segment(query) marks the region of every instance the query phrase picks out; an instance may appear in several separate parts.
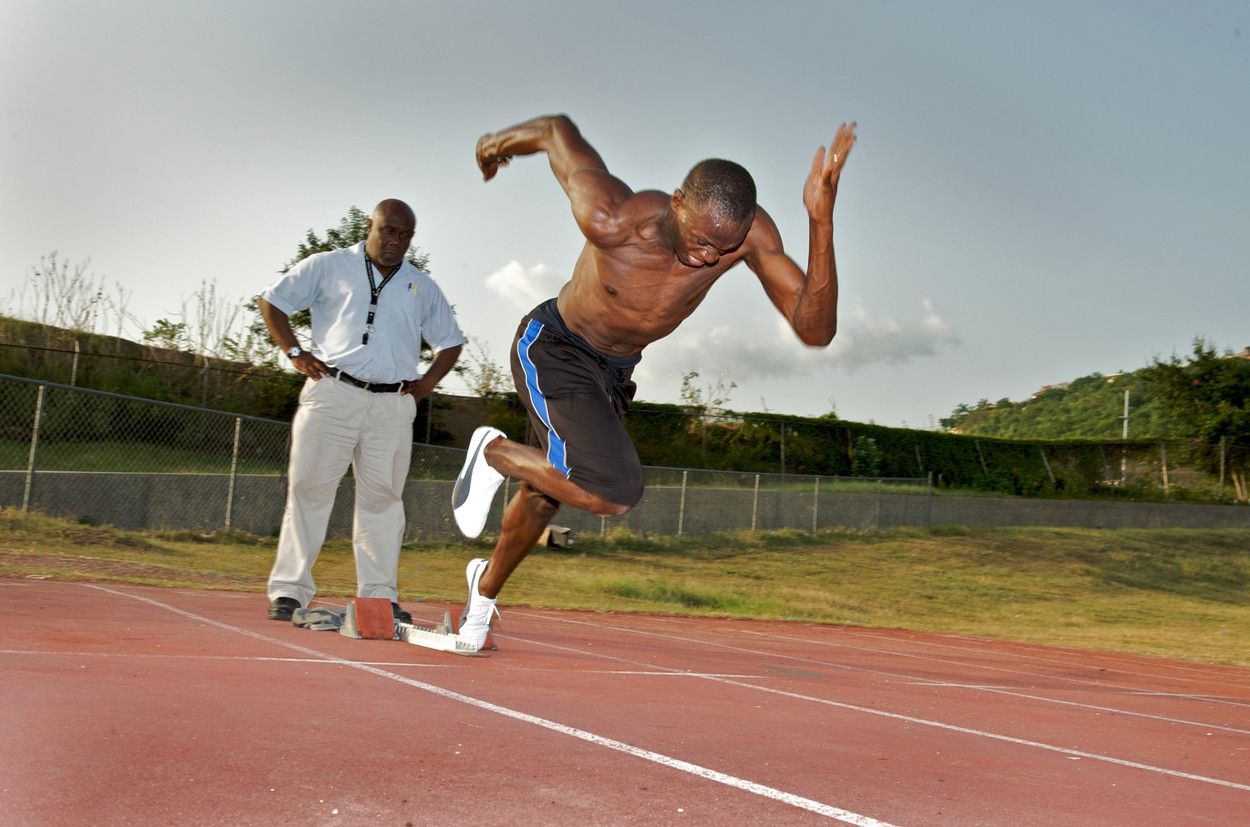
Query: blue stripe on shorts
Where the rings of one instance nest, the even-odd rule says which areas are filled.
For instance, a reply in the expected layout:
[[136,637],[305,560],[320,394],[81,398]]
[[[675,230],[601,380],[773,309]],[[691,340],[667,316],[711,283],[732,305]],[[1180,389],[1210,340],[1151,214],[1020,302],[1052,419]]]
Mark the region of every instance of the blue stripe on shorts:
[[536,414],[548,431],[548,443],[547,460],[567,478],[572,470],[567,464],[566,443],[556,431],[551,421],[548,405],[539,385],[537,369],[530,357],[529,349],[543,329],[543,324],[535,320],[531,320],[517,345],[517,351],[532,405]]

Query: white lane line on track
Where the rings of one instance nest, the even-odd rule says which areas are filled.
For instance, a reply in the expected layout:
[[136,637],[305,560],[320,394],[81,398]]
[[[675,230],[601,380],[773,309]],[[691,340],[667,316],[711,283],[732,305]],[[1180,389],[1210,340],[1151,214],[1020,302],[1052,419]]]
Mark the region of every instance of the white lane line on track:
[[153,599],[92,584],[80,584],[85,587],[148,604],[190,619],[257,640],[289,649],[342,666],[354,668],[379,677],[394,681],[455,701],[568,736],[708,780],[860,827],[894,827],[889,823],[770,787],[582,730],[399,675],[359,662],[345,659],[198,615]]
[[[1119,708],[1033,695],[997,686],[928,681],[911,681],[916,685],[926,685],[939,687],[969,689],[1031,700],[1056,705],[1064,705],[1082,709],[1161,721],[1169,723],[1192,726],[1209,730],[1219,730],[1237,734],[1250,735],[1250,730],[1223,725],[1134,711],[1129,711]],[[1207,697],[1203,700],[1215,700]]]
[[1148,697],[1176,698],[1188,700],[1198,700],[1206,702],[1242,707],[1250,707],[1250,703],[1216,696],[1187,693],[1173,693],[1149,691],[1134,691],[1129,694]]
[[[1089,759],[1159,774],[1241,790],[1250,791],[1250,785],[1216,778],[1198,775],[1128,760],[961,726],[852,704],[729,679],[706,676],[706,680],[794,699],[945,730],[1058,753],[1069,757]],[[581,650],[566,646],[510,636],[510,640],[623,663],[650,666],[626,658]]]
[[669,677],[718,677],[744,679],[764,679],[765,675],[751,674],[736,674],[708,673],[684,671],[672,671],[664,670],[658,671],[636,670],[588,670],[582,674],[601,674]]
[[[1215,666],[1223,673],[1212,677],[1210,669],[1198,664],[1176,661],[1161,662],[1157,659],[1125,653],[1097,652],[1082,652],[1083,657],[1096,656],[1100,665],[1096,668],[1107,673],[1118,673],[1137,678],[1191,682],[1232,682],[1242,686],[1250,685],[1244,670],[1226,665]],[[982,653],[986,639],[965,635],[943,634],[944,641],[928,640],[884,634],[868,629],[842,626],[840,631],[859,640],[901,642],[928,649],[951,650],[957,653]],[[1072,669],[1072,661],[1063,659],[1062,655],[1048,654],[1041,644],[1032,644],[1013,641],[994,641],[1003,644],[1015,658]],[[981,646],[959,645],[952,641],[964,641]],[[764,635],[769,634],[747,630],[745,634]],[[874,651],[880,651],[872,647],[851,647]]]
[[[603,629],[721,648],[731,651],[794,661],[809,665],[816,665],[848,672],[877,675],[914,682],[916,677],[905,672],[854,666],[826,661],[807,656],[790,655],[668,633],[617,626],[530,613],[529,617],[540,617],[551,622],[591,626],[598,629]],[[1066,705],[1098,711],[1109,711],[1127,716],[1161,720],[1170,723],[1209,729],[1213,728],[1228,729],[1233,732],[1245,732],[1239,729],[1231,729],[1223,725],[1155,715],[1117,708],[1095,706],[1074,701],[1066,701],[1022,694],[1019,696],[1046,703]],[[903,655],[924,660],[934,660],[948,665],[971,666],[959,661],[951,661],[919,655]],[[1060,678],[1056,679],[1088,686],[1117,687],[1078,679]],[[1048,677],[1004,668],[985,667],[1004,672],[1032,677]],[[785,636],[761,635],[769,638],[793,642],[812,642]],[[1129,692],[1128,687],[1120,687],[1120,691]],[[882,652],[870,649],[866,651]]]
[[[1132,688],[1120,682],[1103,681],[1084,677],[1075,677],[975,663],[927,654],[901,652],[873,647],[852,645],[847,643],[824,641],[812,641],[807,639],[746,630],[745,634],[783,641],[804,643],[829,648],[840,648],[877,653],[884,653],[894,657],[915,659],[1000,672],[1040,679],[1046,679],[1081,685],[1104,687],[1116,687],[1130,692]],[[1115,671],[1139,678],[1143,677],[1161,680],[1179,681],[1189,683],[1211,683],[1213,679],[1202,680],[1198,678],[1141,674],[1112,669],[1107,671]],[[1071,668],[1070,662],[1066,667]]]
[[[165,654],[137,654],[108,652],[14,650],[12,649],[0,650],[1,655],[83,658],[88,657],[111,659],[166,660],[213,660],[217,661],[303,663],[338,666],[321,657],[309,658],[263,656],[191,655]],[[402,662],[370,661],[354,661],[366,665],[375,666],[406,667],[441,669],[457,668],[457,664],[437,664]]]

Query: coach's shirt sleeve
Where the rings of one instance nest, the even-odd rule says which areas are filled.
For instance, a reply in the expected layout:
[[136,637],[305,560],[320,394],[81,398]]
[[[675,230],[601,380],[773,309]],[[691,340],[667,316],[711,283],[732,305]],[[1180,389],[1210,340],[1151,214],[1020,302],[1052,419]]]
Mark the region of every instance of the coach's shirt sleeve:
[[425,300],[421,325],[421,336],[435,352],[465,344],[467,339],[460,328],[450,304],[441,290],[428,274],[422,273],[422,293]]
[[287,315],[311,308],[319,294],[321,269],[318,265],[321,256],[313,255],[302,260],[293,266],[257,295]]

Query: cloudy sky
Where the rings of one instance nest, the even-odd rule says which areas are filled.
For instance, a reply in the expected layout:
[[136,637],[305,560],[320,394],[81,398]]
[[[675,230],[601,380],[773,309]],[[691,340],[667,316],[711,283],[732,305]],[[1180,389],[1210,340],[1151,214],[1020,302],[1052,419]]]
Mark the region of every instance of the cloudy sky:
[[670,338],[647,349],[637,375],[643,400],[677,401],[682,374],[698,370],[705,385],[736,383],[729,407],[802,414],[837,413],[847,419],[928,428],[962,402],[1026,397],[1039,386],[1091,373],[1130,370],[1187,348],[1196,335],[1237,350],[1250,342],[1250,7],[1243,2],[781,2],[320,2],[316,0],[139,1],[0,0],[0,309],[12,313],[29,304],[31,269],[51,251],[130,292],[128,308],[143,325],[174,315],[206,281],[239,302],[262,288],[291,257],[306,231],[334,226],[349,208],[400,196],[419,213],[417,240],[465,327],[501,364],[520,313],[559,288],[582,244],[562,193],[541,158],[520,159],[487,185],[472,161],[476,137],[542,113],[568,112],[618,176],[636,189],[672,190],[699,158],[728,156],[749,168],[793,255],[805,265],[807,224],[800,192],[813,153],[843,121],[858,120],[860,139],[844,173],[834,219],[842,294],[839,337],[823,351],[800,346],[743,265],[726,274],[700,309]]

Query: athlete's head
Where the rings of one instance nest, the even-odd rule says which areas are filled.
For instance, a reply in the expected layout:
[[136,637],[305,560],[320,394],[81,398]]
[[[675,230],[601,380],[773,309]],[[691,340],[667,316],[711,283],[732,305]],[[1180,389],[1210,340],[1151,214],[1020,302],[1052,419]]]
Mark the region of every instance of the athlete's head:
[[694,267],[709,266],[717,263],[720,257],[741,245],[751,225],[756,207],[756,191],[754,181],[745,168],[733,162],[719,159],[709,159],[700,162],[691,169],[679,190],[674,193],[672,207],[676,221],[677,235],[675,254],[682,263]]

